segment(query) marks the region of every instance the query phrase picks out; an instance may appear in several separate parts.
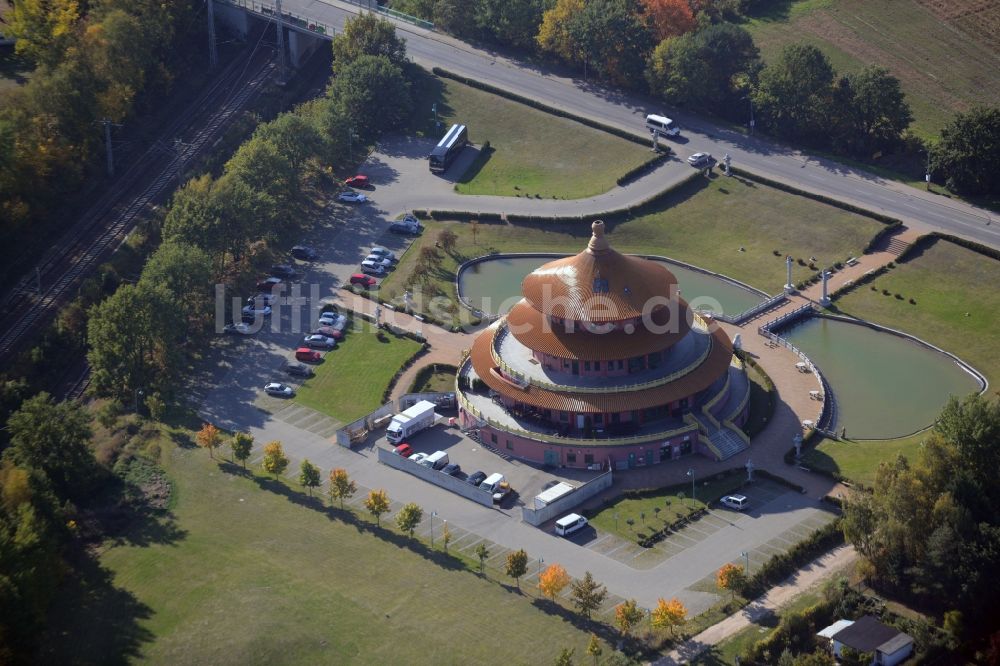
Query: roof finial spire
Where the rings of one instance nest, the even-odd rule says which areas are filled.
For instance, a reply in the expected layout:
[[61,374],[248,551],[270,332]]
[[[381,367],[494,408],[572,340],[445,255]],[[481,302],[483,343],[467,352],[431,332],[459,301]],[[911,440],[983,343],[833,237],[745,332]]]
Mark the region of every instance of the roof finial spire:
[[592,237],[588,244],[588,250],[593,253],[606,251],[610,249],[609,244],[604,234],[605,229],[604,222],[600,220],[595,220],[592,225]]

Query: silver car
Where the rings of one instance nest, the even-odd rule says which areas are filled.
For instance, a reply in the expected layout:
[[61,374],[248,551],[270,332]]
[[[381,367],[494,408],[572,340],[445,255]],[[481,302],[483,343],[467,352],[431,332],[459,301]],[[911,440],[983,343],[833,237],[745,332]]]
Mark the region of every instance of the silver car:
[[332,338],[321,335],[314,334],[305,337],[304,341],[304,345],[311,348],[320,348],[331,349],[336,346],[336,341]]

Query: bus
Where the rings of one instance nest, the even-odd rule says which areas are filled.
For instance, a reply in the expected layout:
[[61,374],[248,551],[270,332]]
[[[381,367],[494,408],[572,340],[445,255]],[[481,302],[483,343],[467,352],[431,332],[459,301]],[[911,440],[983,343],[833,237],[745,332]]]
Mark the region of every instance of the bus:
[[452,126],[429,155],[429,167],[431,172],[440,173],[445,171],[468,143],[468,135],[466,126],[457,124]]

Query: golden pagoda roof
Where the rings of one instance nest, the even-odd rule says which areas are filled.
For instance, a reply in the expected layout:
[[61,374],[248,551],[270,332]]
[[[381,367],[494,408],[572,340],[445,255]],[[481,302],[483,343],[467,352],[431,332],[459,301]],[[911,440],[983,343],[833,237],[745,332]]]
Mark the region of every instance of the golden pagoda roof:
[[522,293],[533,308],[546,315],[575,321],[614,322],[640,317],[651,300],[678,299],[677,280],[662,263],[620,253],[610,247],[602,220],[592,224],[592,236],[586,249],[577,255],[556,260],[543,265],[528,275],[522,283]]

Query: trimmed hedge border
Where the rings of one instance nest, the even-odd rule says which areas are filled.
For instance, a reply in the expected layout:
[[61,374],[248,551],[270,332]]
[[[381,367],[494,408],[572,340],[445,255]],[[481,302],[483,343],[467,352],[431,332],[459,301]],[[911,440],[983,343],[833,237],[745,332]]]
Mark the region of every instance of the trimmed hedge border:
[[[538,101],[506,90],[481,81],[463,76],[438,67],[432,67],[432,73],[440,77],[451,79],[464,84],[559,117],[570,119],[592,128],[609,133],[621,138],[643,146],[647,145],[650,140],[642,138],[638,135],[604,123],[570,113],[564,110],[553,107]],[[671,151],[667,147],[667,155]]]
[[[415,317],[419,316],[424,322],[438,327],[450,332],[461,332],[464,328],[459,325],[448,325],[432,316],[417,312],[400,309],[389,301],[382,299],[380,295],[372,294],[369,290],[351,285],[343,285],[341,289],[386,306],[395,312],[401,312]],[[424,342],[425,338],[418,334],[400,329],[400,333],[419,342]],[[482,323],[482,319],[474,319],[469,322],[470,326],[477,326]],[[374,321],[372,317],[358,313],[369,321]]]
[[813,532],[805,539],[798,542],[786,552],[774,555],[750,578],[742,593],[748,598],[756,598],[803,566],[832,549],[843,544],[845,540],[841,526],[842,518],[837,519]]
[[[404,363],[396,372],[389,383],[383,394],[381,404],[383,405],[390,401],[392,391],[403,373],[414,364],[423,356],[429,353],[429,343],[423,342],[422,347]],[[390,333],[402,337],[409,337],[404,335],[400,335],[390,330]],[[377,334],[385,334],[384,330],[380,330]]]
[[[785,191],[818,201],[844,210],[871,218],[883,223],[894,229],[902,225],[901,221],[896,218],[884,215],[825,196],[806,191],[787,184],[757,175],[737,167],[731,167],[731,172],[735,175]],[[884,229],[879,232],[888,234],[888,230]]]
[[659,154],[647,160],[642,164],[630,170],[616,180],[617,186],[623,186],[632,182],[640,178],[653,170],[661,164],[669,159],[669,151]]

